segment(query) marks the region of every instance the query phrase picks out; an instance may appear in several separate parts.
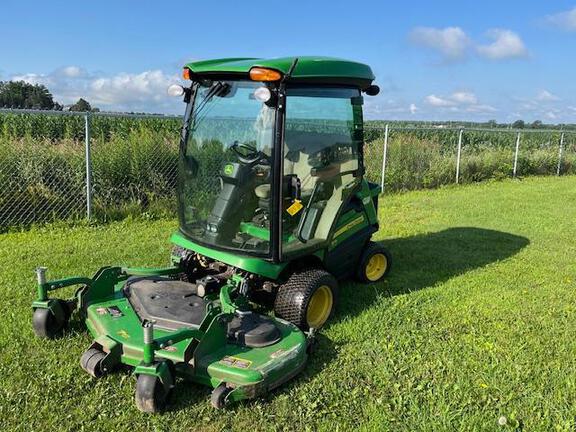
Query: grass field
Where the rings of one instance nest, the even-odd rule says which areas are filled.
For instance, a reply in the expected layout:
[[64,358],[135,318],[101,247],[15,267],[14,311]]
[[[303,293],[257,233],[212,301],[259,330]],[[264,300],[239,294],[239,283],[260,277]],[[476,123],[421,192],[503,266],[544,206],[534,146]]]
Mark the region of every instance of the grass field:
[[[171,430],[318,430],[341,431],[356,430],[522,430],[530,431],[575,430],[576,423],[576,176],[487,183],[389,196],[381,199],[379,240],[389,247],[396,261],[387,281],[371,286],[343,282],[336,317],[320,336],[320,349],[302,375],[264,399],[238,404],[223,412],[209,408],[209,390],[180,382],[175,391],[171,411],[159,417],[140,414],[133,404],[134,379],[128,374],[115,374],[95,382],[79,368],[78,360],[91,339],[77,328],[58,341],[42,341],[32,337],[30,304],[35,292],[33,268],[40,264],[48,265],[50,277],[93,273],[99,266],[117,263],[157,265],[168,262],[168,236],[177,224],[172,220],[116,222],[96,227],[54,227],[0,235],[0,425],[2,430],[108,430],[112,431]],[[497,424],[502,415],[508,420],[504,427]]]

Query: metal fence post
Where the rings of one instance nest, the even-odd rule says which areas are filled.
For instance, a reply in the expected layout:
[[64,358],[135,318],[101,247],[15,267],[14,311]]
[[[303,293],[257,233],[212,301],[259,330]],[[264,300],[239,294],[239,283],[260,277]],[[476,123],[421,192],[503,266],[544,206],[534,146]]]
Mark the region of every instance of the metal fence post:
[[458,142],[457,152],[456,171],[456,184],[460,183],[459,182],[460,169],[461,153],[462,141],[464,129],[460,129],[459,133]]
[[560,176],[561,168],[562,157],[563,153],[564,141],[564,132],[562,132],[560,140],[559,151],[558,163],[557,170],[557,176]]
[[515,178],[517,173],[517,169],[518,157],[520,142],[521,133],[519,132],[518,131],[517,135],[515,151],[514,159],[513,172],[513,177]]
[[85,159],[86,181],[86,205],[87,219],[90,220],[92,216],[92,171],[91,148],[91,136],[90,132],[91,116],[89,112],[86,112],[84,117],[85,121]]
[[381,187],[382,191],[384,190],[385,176],[386,165],[387,155],[388,140],[389,134],[389,125],[387,124],[386,123],[385,130],[384,146],[383,151],[382,171],[381,178]]

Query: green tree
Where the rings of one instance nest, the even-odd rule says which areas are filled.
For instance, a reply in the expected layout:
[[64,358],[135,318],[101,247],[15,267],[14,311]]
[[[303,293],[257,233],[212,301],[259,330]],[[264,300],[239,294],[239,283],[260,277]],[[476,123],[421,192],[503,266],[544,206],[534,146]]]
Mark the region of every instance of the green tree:
[[540,120],[535,120],[531,125],[530,127],[534,129],[537,129],[542,127],[543,126],[543,122]]
[[53,109],[55,105],[52,95],[44,85],[38,84],[32,84],[22,81],[9,81],[5,82],[0,82],[0,107],[5,107],[23,109]]
[[512,125],[513,128],[518,129],[524,129],[525,127],[525,122],[522,120],[516,120]]
[[78,101],[69,108],[70,111],[76,111],[87,112],[92,111],[92,108],[89,102],[82,98],[81,97]]

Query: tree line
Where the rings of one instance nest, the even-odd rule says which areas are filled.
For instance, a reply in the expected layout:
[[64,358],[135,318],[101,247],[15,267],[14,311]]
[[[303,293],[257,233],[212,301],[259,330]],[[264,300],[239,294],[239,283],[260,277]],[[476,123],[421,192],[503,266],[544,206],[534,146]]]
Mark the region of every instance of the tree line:
[[47,87],[41,84],[33,84],[22,81],[0,81],[0,108],[27,109],[52,110],[64,110],[85,112],[90,111],[95,112],[100,110],[97,108],[93,108],[89,102],[81,98],[74,104],[67,107],[55,101]]

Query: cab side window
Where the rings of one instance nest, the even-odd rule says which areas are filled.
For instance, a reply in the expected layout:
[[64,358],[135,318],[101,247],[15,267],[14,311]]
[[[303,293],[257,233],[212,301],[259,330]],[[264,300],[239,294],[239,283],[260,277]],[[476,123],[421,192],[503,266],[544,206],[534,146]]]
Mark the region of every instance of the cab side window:
[[305,88],[288,91],[284,144],[284,181],[291,184],[285,189],[283,219],[283,252],[287,253],[314,246],[327,240],[332,226],[341,208],[358,182],[357,174],[359,167],[358,142],[355,138],[353,98],[358,96],[358,91],[351,89],[336,89]]

